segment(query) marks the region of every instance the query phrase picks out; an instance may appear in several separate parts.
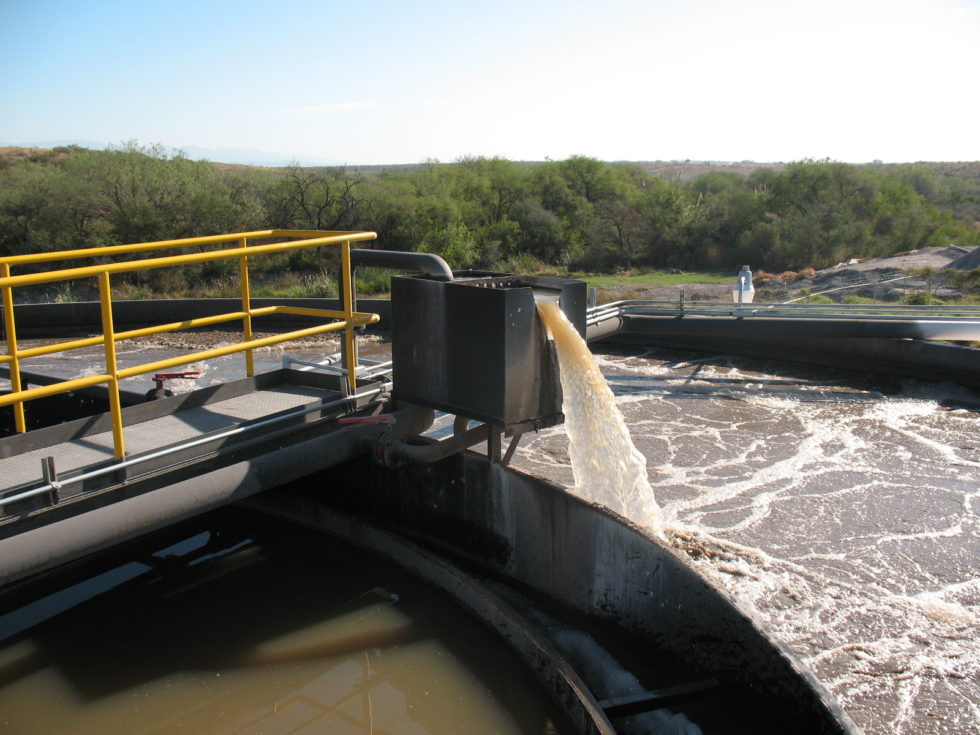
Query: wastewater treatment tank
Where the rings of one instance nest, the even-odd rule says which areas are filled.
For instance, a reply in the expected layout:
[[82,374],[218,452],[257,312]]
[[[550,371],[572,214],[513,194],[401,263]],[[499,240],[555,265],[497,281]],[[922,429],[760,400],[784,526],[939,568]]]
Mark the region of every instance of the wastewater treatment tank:
[[338,539],[256,513],[228,507],[92,557],[5,595],[0,620],[0,731],[38,735],[61,733],[401,733],[405,735],[508,732],[576,733],[525,666],[482,625],[446,600],[444,595],[385,560]]
[[[292,408],[245,422],[242,431],[275,420],[275,430],[254,439],[224,426],[207,436],[207,453],[160,468],[150,464],[136,479],[129,469],[81,498],[65,497],[53,470],[31,496],[7,503],[36,534],[11,535],[37,564],[21,568],[0,599],[0,726],[18,732],[389,732],[401,735],[444,732],[599,733],[852,733],[847,717],[795,657],[671,550],[628,521],[543,481],[508,470],[496,455],[454,454],[434,464],[385,467],[376,461],[384,441],[426,444],[414,421],[434,408],[514,434],[560,423],[562,398],[555,354],[534,308],[537,296],[555,297],[580,336],[585,334],[585,283],[558,279],[469,272],[450,281],[416,276],[393,279],[395,412],[376,414],[390,405],[383,380],[354,395],[330,387],[285,381]],[[215,396],[196,391],[186,400],[209,420],[234,418]],[[89,533],[65,534],[89,506],[104,535],[93,552]],[[119,412],[132,419],[180,403],[176,397]],[[222,398],[253,408],[260,379],[248,378],[249,391]],[[63,539],[69,547],[59,565],[47,543]]]
[[386,732],[404,735],[468,732],[708,735],[853,733],[846,716],[799,662],[680,559],[627,522],[550,484],[468,454],[390,471],[365,457],[44,573],[8,588],[0,601],[0,725],[12,732]]

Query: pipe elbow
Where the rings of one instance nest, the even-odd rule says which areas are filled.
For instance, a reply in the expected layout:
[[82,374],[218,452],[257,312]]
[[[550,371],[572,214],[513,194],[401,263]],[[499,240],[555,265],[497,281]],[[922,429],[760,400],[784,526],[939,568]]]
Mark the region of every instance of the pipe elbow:
[[351,249],[350,254],[352,267],[366,266],[389,269],[421,272],[439,280],[452,281],[454,277],[453,271],[445,260],[440,256],[429,253],[360,249]]

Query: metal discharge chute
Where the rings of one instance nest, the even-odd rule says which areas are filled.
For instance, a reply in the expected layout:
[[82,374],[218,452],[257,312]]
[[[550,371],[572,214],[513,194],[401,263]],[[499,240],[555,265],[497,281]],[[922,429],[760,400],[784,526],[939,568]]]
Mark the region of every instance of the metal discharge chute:
[[473,441],[490,438],[492,457],[499,448],[499,438],[554,425],[563,422],[561,385],[554,350],[535,308],[535,292],[547,291],[557,296],[566,315],[581,335],[585,333],[586,283],[576,280],[467,271],[448,281],[429,276],[403,276],[392,278],[392,309],[394,400],[420,405],[461,417],[460,428],[472,420],[482,422],[488,427],[470,435]]

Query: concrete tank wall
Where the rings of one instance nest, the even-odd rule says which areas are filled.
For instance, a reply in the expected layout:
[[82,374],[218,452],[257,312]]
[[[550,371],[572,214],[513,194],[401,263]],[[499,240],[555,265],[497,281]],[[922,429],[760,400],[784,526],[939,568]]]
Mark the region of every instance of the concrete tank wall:
[[467,452],[434,465],[404,467],[396,472],[362,461],[332,469],[311,491],[320,503],[386,525],[415,540],[482,569],[601,622],[613,624],[708,671],[761,690],[776,702],[793,703],[818,732],[847,732],[850,725],[846,715],[789,650],[769,637],[760,623],[738,608],[731,599],[700,577],[689,562],[629,522],[541,480],[488,463],[485,458]]
[[869,336],[827,336],[805,328],[814,325],[804,324],[796,334],[777,329],[767,331],[758,327],[772,327],[773,319],[766,325],[761,320],[685,319],[666,319],[657,317],[625,316],[608,320],[589,331],[589,342],[627,343],[699,351],[714,354],[729,354],[828,367],[859,373],[913,378],[935,382],[949,381],[972,388],[980,388],[980,349],[919,339],[904,339]]

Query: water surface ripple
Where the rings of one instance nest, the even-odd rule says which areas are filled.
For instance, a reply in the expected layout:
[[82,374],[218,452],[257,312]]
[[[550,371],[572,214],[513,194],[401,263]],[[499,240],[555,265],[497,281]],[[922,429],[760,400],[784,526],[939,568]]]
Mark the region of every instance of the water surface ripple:
[[[623,349],[595,355],[639,449],[646,458],[648,476],[669,526],[694,528],[703,536],[694,560],[707,575],[752,610],[813,669],[867,734],[980,733],[980,540],[977,517],[980,506],[980,397],[961,388],[910,383],[884,388],[826,372],[803,374],[744,360],[698,359],[668,351]],[[516,467],[573,487],[563,426],[531,437],[513,461]]]

